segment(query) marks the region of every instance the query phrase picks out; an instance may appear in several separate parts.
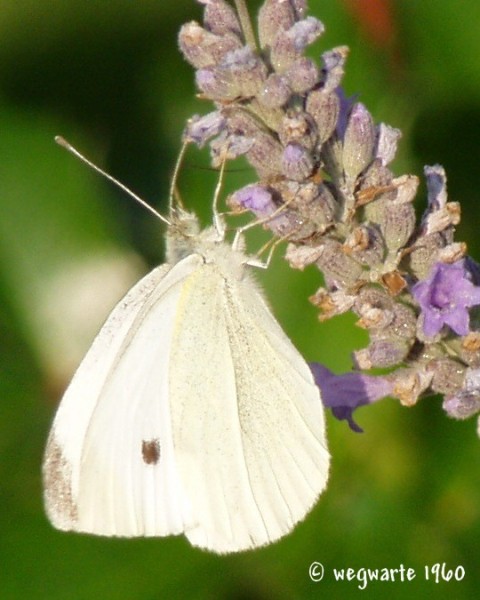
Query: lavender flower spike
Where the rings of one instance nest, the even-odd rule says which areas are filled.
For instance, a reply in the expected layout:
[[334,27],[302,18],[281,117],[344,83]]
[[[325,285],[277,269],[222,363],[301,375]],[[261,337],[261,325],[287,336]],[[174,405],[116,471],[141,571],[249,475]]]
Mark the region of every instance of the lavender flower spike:
[[319,363],[311,363],[310,368],[314,376],[315,381],[321,390],[323,404],[332,410],[333,415],[340,420],[346,419],[352,431],[364,432],[353,420],[353,411],[361,406],[373,403],[391,394],[394,386],[386,377],[375,377],[352,372],[340,375],[336,375],[327,368]]
[[456,334],[463,336],[469,334],[469,317],[468,308],[480,304],[480,288],[472,283],[470,274],[465,265],[465,260],[463,259],[452,264],[442,263],[435,263],[428,278],[415,284],[412,289],[412,294],[420,305],[423,322],[424,335],[430,338],[438,334],[444,325],[448,325]]
[[349,48],[342,46],[322,52],[320,66],[303,51],[325,31],[322,22],[307,15],[306,0],[263,0],[254,29],[244,0],[198,0],[205,7],[202,25],[192,21],[182,27],[179,37],[180,50],[196,70],[196,80],[202,98],[212,101],[214,112],[190,121],[184,138],[201,146],[208,142],[214,168],[242,154],[257,173],[248,186],[229,194],[226,204],[235,212],[247,211],[278,239],[288,241],[286,258],[292,268],[303,269],[309,264],[322,271],[325,285],[309,298],[321,310],[320,321],[351,310],[358,318],[358,325],[369,332],[369,344],[352,355],[358,370],[389,369],[389,375],[376,377],[355,372],[336,376],[320,365],[312,367],[328,407],[355,430],[360,430],[351,417],[354,409],[391,394],[410,407],[420,399],[437,394],[444,394],[446,414],[462,419],[480,410],[480,331],[480,303],[480,266],[467,256],[467,245],[454,237],[461,216],[460,205],[448,199],[446,174],[440,165],[424,167],[428,191],[426,212],[418,220],[413,204],[420,180],[412,174],[395,174],[391,169],[401,131],[376,121],[366,106],[343,91],[343,75]]

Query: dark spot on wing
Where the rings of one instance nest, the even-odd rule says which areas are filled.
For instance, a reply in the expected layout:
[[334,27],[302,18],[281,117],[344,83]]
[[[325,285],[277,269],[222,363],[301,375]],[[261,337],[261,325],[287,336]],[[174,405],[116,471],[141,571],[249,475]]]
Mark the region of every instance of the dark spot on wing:
[[144,440],[142,442],[142,456],[145,463],[149,465],[151,464],[155,464],[159,461],[160,457],[160,444],[157,438],[148,441]]

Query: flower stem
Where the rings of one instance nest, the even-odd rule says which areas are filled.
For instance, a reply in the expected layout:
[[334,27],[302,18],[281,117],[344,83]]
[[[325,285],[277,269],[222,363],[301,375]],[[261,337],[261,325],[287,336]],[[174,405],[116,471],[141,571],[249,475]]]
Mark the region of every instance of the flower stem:
[[247,45],[251,47],[253,50],[257,50],[257,46],[249,14],[246,5],[245,0],[235,0],[235,4],[238,15],[245,38]]

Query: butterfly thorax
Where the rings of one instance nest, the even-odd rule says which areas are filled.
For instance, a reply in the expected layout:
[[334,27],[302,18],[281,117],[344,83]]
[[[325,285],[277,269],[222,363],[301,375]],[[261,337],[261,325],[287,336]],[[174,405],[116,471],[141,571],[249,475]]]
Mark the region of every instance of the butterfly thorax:
[[224,234],[213,226],[201,230],[197,215],[177,209],[171,218],[166,237],[166,252],[167,262],[173,266],[188,256],[195,254],[200,255],[206,264],[212,265],[227,279],[242,279],[243,277],[248,258],[241,249],[235,249],[228,243],[224,241]]

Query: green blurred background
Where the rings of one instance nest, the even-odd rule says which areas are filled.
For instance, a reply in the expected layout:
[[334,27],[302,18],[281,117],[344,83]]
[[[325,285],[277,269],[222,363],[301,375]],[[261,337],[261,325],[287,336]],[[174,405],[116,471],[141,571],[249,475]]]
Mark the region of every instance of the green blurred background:
[[[144,540],[99,539],[54,531],[43,514],[40,469],[44,446],[55,407],[78,361],[116,300],[149,267],[163,260],[163,227],[155,218],[52,142],[59,133],[158,208],[163,209],[185,119],[197,112],[207,112],[209,107],[194,97],[193,72],[177,51],[176,34],[181,22],[201,18],[201,7],[192,0],[159,0],[86,2],[82,0],[2,0],[0,18],[0,599],[101,599],[214,598],[226,599],[391,597],[475,598],[480,585],[480,446],[473,421],[458,423],[445,418],[438,397],[406,410],[390,399],[357,413],[365,434],[358,435],[328,416],[329,441],[333,462],[329,487],[311,514],[290,536],[267,548],[223,558],[192,548],[182,537]],[[424,164],[443,163],[449,177],[450,199],[462,202],[464,218],[457,235],[468,242],[471,255],[480,258],[478,228],[480,108],[480,3],[476,0],[310,0],[311,12],[325,23],[328,31],[312,49],[314,57],[337,44],[351,46],[344,86],[349,94],[358,93],[376,119],[401,128],[404,134],[394,172],[421,174]],[[350,352],[366,343],[351,316],[320,324],[307,299],[321,283],[318,271],[292,272],[277,251],[271,270],[257,274],[280,322],[307,359],[321,361],[338,373],[350,369]],[[208,222],[211,198],[218,174],[207,169],[209,152],[192,150],[188,154],[179,184],[184,201]],[[402,564],[416,570],[416,580],[403,583],[372,583],[362,592],[356,582],[335,583],[332,568],[395,568]],[[463,582],[425,582],[424,568],[439,563],[466,568]],[[226,186],[229,190],[253,180],[253,172],[240,165],[227,173]],[[322,561],[327,572],[322,583],[311,583],[307,572],[311,561]],[[423,209],[424,186],[417,205]]]

